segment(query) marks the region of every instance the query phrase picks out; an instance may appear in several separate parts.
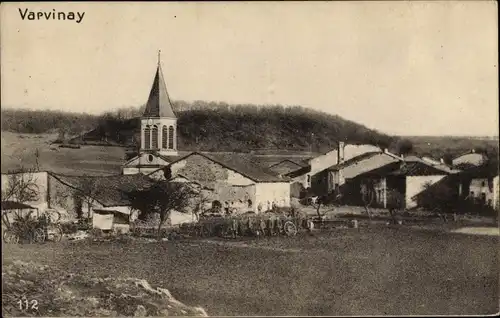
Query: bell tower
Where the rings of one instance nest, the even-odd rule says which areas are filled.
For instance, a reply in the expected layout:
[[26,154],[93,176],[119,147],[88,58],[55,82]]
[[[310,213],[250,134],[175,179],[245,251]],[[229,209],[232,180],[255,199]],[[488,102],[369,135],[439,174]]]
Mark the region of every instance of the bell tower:
[[177,147],[177,120],[169,96],[164,79],[161,67],[160,55],[161,51],[159,51],[157,68],[144,113],[141,119],[141,153],[157,153],[161,155],[174,156],[178,156]]

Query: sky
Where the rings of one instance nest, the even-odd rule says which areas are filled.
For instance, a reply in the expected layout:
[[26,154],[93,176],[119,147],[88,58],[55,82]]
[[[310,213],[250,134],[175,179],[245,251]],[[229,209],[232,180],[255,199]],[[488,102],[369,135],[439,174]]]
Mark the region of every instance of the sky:
[[[441,2],[372,1],[368,2],[238,2],[140,3],[136,2],[108,3],[1,3],[0,10],[1,107],[62,110],[97,114],[122,107],[139,106],[146,102],[156,69],[158,50],[161,50],[162,68],[171,100],[203,100],[236,103],[298,105],[335,114],[389,134],[412,135],[498,135],[498,31],[497,4],[493,1],[447,1]],[[54,20],[22,20],[19,9],[40,12],[86,12],[81,22]]]

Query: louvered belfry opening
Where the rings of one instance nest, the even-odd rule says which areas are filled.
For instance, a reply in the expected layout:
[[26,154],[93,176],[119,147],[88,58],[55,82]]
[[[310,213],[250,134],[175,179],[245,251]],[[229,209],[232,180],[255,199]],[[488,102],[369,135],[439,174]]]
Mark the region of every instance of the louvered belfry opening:
[[162,148],[164,149],[168,149],[168,129],[166,125],[164,125],[162,129]]
[[151,142],[151,130],[149,126],[146,126],[145,130],[144,128],[144,148],[146,149],[150,149],[151,147],[150,140]]
[[158,128],[155,124],[152,129],[152,147],[153,149],[157,149],[159,148],[158,139]]
[[171,126],[169,128],[168,138],[169,142],[168,148],[170,149],[174,149],[174,128],[175,127]]

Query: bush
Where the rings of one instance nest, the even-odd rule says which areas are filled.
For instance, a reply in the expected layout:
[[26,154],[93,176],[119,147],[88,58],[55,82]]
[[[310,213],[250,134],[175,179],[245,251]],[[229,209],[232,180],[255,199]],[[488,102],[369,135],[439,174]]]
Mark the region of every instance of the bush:
[[73,234],[77,232],[78,230],[78,225],[74,223],[62,223],[61,226],[61,228],[63,232],[63,234]]

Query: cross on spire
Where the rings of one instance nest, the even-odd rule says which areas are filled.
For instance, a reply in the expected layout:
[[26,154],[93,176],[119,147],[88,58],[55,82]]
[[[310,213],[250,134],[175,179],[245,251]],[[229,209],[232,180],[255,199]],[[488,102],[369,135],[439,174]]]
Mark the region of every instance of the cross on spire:
[[158,65],[160,65],[160,60],[161,50],[158,50]]

